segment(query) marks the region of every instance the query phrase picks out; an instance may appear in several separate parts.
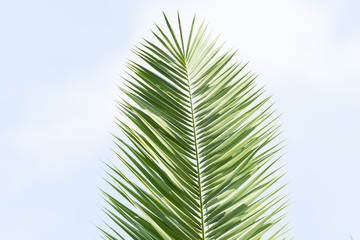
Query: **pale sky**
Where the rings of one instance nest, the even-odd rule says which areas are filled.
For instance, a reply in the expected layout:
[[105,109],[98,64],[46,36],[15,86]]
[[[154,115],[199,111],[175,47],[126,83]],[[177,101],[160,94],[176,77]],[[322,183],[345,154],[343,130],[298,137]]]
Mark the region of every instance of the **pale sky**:
[[162,22],[162,9],[173,20],[176,16],[176,9],[180,10],[183,19],[189,21],[194,13],[209,23],[209,28],[227,42],[226,46],[238,49],[238,60],[250,61],[249,68],[259,74],[258,83],[266,86],[267,93],[272,95],[283,122],[284,138],[288,138],[283,161],[288,172],[286,179],[291,182],[287,188],[294,203],[289,207],[287,219],[294,228],[290,233],[298,240],[333,240],[348,239],[351,233],[355,239],[360,239],[360,62],[360,2],[355,0],[321,1],[252,0],[194,1],[157,0],[151,1],[95,0],[32,0],[0,1],[0,239],[29,240],[100,239],[99,232],[94,225],[101,225],[102,212],[100,206],[104,204],[98,187],[107,188],[102,179],[104,166],[103,162],[117,162],[110,149],[113,143],[110,133],[118,130],[112,120],[116,112],[113,101],[119,93],[115,85],[123,71],[126,58],[131,56],[130,49],[149,33],[155,22]]

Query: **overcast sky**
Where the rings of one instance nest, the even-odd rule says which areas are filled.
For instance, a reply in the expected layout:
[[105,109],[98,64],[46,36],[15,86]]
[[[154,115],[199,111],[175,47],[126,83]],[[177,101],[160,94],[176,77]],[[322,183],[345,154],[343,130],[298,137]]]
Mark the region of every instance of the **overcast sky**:
[[266,1],[223,0],[219,1],[183,1],[61,0],[14,0],[0,2],[0,239],[29,240],[100,239],[99,232],[93,224],[100,224],[102,199],[97,187],[106,187],[102,179],[105,162],[116,161],[110,150],[112,146],[110,132],[117,131],[112,119],[116,113],[113,101],[119,93],[115,85],[133,46],[154,27],[154,22],[162,22],[162,9],[174,20],[178,8],[184,19],[190,19],[196,11],[200,19],[206,19],[214,33],[220,33],[227,46],[239,49],[238,60],[250,61],[249,68],[260,74],[258,81],[271,94],[282,117],[284,137],[288,139],[284,161],[288,163],[286,179],[291,182],[287,189],[291,194],[292,204],[287,218],[293,227],[292,234],[298,240],[333,240],[348,239],[351,233],[355,239],[360,239],[360,76],[360,0],[322,1],[288,1],[284,0]]

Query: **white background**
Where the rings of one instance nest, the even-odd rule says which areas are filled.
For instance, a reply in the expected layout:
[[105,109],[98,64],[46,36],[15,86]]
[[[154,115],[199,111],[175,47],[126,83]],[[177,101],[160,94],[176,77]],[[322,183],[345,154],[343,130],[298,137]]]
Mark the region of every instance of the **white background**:
[[154,27],[154,22],[162,22],[161,9],[174,21],[177,8],[184,19],[190,19],[196,11],[200,20],[205,18],[214,33],[221,33],[228,46],[239,49],[237,58],[250,62],[249,68],[260,74],[259,85],[266,85],[267,93],[271,94],[282,117],[284,137],[288,138],[285,158],[287,175],[292,202],[287,219],[294,228],[291,233],[296,239],[317,240],[333,240],[348,239],[351,233],[355,239],[360,239],[360,173],[360,106],[360,30],[360,2],[348,0],[328,1],[288,1],[284,0],[266,1],[181,1],[65,0],[61,1],[47,0],[0,1],[0,239],[27,240],[101,239],[95,225],[101,225],[102,212],[99,207],[104,204],[97,187],[107,188],[102,179],[104,166],[102,162],[117,162],[110,150],[112,146],[110,132],[117,131],[112,117],[116,114],[113,101],[119,93],[115,85],[133,46]]

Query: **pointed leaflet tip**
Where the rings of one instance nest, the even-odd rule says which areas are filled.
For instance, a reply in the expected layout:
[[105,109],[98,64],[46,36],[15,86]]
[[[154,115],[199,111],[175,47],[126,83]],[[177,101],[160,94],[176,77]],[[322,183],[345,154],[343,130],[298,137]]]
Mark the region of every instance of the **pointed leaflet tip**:
[[184,44],[183,34],[181,22],[179,11],[177,11],[178,22],[179,32],[180,30],[180,35],[181,45],[183,53],[185,53],[185,49]]

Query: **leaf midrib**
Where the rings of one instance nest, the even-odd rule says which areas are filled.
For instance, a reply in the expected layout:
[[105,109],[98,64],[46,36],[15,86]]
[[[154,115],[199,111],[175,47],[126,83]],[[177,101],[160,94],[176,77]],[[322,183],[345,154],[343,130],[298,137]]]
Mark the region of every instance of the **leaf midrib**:
[[195,153],[195,157],[197,169],[197,175],[199,194],[200,210],[201,214],[200,218],[201,224],[201,239],[205,239],[205,225],[204,212],[204,208],[203,197],[201,180],[200,163],[198,147],[197,134],[194,111],[193,102],[192,92],[189,75],[187,60],[188,59],[184,58],[184,63],[186,75],[187,85],[188,87],[189,99],[191,114],[192,125],[193,129],[194,143]]

